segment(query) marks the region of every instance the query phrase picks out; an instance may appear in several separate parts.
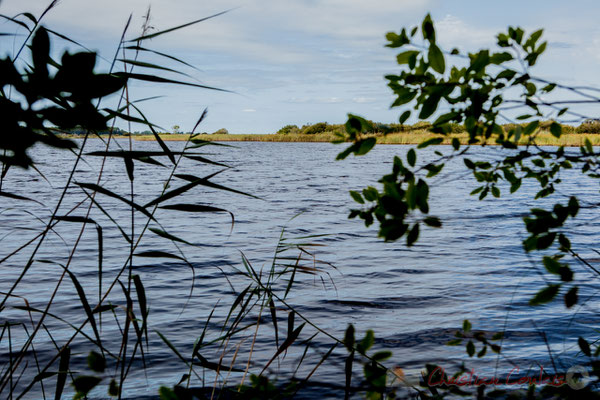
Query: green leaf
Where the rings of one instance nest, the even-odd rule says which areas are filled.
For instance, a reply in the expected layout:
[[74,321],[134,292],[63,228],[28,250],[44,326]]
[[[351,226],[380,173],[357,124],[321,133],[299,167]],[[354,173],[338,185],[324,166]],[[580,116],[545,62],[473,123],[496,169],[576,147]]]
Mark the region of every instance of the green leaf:
[[568,238],[563,234],[559,234],[558,239],[560,246],[567,250],[568,250],[571,248],[571,244]]
[[417,147],[417,149],[421,149],[427,147],[431,145],[437,145],[443,142],[443,138],[433,138],[420,143]]
[[430,94],[423,103],[421,109],[419,116],[419,119],[424,120],[430,117],[436,110],[441,99],[441,96],[438,94]]
[[485,345],[484,345],[481,351],[477,353],[477,357],[480,358],[481,358],[486,355],[487,350],[487,346]]
[[545,249],[551,246],[554,241],[556,237],[556,232],[550,232],[550,233],[543,235],[539,236],[537,239],[536,245],[536,249],[541,250]]
[[442,52],[437,45],[432,43],[429,48],[428,55],[428,60],[431,66],[434,70],[440,74],[443,74],[445,70],[445,63],[444,56]]
[[530,135],[535,132],[535,131],[539,126],[539,121],[537,120],[529,123],[523,130],[523,135]]
[[373,187],[368,187],[364,189],[363,190],[363,195],[366,201],[375,201],[378,199],[379,195],[378,190]]
[[365,202],[360,193],[355,191],[349,191],[350,194],[354,201],[360,204],[364,204]]
[[496,186],[492,186],[491,188],[491,192],[494,197],[499,198],[501,193],[500,194],[500,189]]
[[410,50],[401,53],[397,55],[397,63],[400,65],[404,64],[408,64],[410,60],[416,58],[419,53],[419,51]]
[[469,320],[464,320],[463,325],[463,331],[466,332],[470,332],[472,328],[472,325]]
[[[408,103],[414,99],[417,95],[417,91],[414,91],[407,88],[398,88],[400,89],[395,89],[394,92],[397,96],[396,100],[392,103],[391,107],[396,107]],[[408,112],[409,114],[410,116],[410,112]]]
[[159,389],[159,399],[162,400],[180,400],[173,390],[165,386],[161,386]]
[[583,353],[589,357],[591,356],[591,350],[589,344],[583,337],[579,337],[578,342],[580,348]]
[[435,217],[428,217],[423,220],[423,221],[425,224],[431,227],[441,228],[442,224],[439,218]]
[[410,117],[411,113],[410,111],[404,111],[399,118],[399,122],[400,124],[404,124],[409,117]]
[[362,354],[364,354],[373,346],[374,342],[374,332],[371,330],[367,330],[365,336],[362,340],[357,346],[357,350]]
[[457,151],[458,151],[460,147],[460,143],[459,139],[455,138],[453,138],[451,143],[454,150]]
[[99,384],[102,379],[98,377],[92,376],[81,376],[73,379],[73,385],[77,392],[80,394],[86,395],[92,389]]
[[589,138],[586,137],[584,143],[585,143],[585,147],[588,153],[591,154],[593,153],[593,147],[589,139]]
[[390,351],[382,351],[374,353],[371,357],[371,359],[377,362],[381,362],[384,361],[388,359],[392,356],[392,352]]
[[89,367],[92,371],[99,372],[104,372],[104,371],[106,367],[106,361],[104,357],[100,354],[94,351],[90,352],[87,358],[87,363]]
[[567,308],[570,308],[578,302],[578,287],[573,287],[565,294],[564,301],[565,299],[565,304]]
[[358,150],[355,153],[355,155],[364,155],[368,153],[375,145],[376,143],[376,139],[372,137],[363,140],[357,143],[359,146]]
[[476,350],[475,347],[474,343],[472,341],[470,339],[466,346],[466,350],[469,357],[473,357],[473,354],[474,356]]
[[421,30],[422,30],[423,38],[429,41],[433,44],[435,41],[435,31],[432,19],[431,18],[430,14],[427,14],[424,19],[422,23]]
[[551,284],[539,291],[528,303],[533,306],[547,303],[553,300],[556,295],[557,295],[560,288],[560,285]]
[[109,386],[108,391],[109,396],[114,397],[118,396],[119,388],[119,387],[116,382],[115,379],[111,379]]
[[410,166],[414,167],[414,166],[416,162],[416,154],[415,150],[411,148],[408,152],[407,155],[407,160]]
[[543,263],[548,272],[549,272],[553,274],[559,274],[559,271],[562,266],[562,264],[560,263],[555,259],[552,257],[546,256],[544,257],[543,258]]
[[412,246],[417,240],[419,236],[419,224],[415,223],[413,227],[410,231],[407,236],[407,246]]
[[550,127],[550,131],[552,135],[558,138],[560,137],[562,133],[562,129],[561,125],[555,122],[553,122]]

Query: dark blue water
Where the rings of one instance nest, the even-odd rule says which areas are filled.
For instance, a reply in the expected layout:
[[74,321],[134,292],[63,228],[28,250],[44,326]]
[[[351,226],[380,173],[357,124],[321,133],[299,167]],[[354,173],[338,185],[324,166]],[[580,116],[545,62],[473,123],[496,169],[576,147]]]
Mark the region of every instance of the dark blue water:
[[[463,362],[481,376],[506,376],[517,365],[522,375],[539,373],[540,366],[551,372],[587,362],[578,352],[577,337],[591,337],[599,326],[597,274],[569,259],[579,284],[580,304],[568,311],[560,299],[541,307],[528,307],[528,300],[552,278],[544,274],[540,254],[526,255],[520,243],[526,236],[521,213],[532,207],[548,207],[574,194],[591,203],[597,202],[598,183],[565,173],[559,192],[549,199],[533,201],[537,188],[532,182],[513,195],[481,201],[468,195],[477,185],[461,160],[452,161],[431,183],[430,212],[443,220],[443,229],[422,229],[419,243],[408,249],[403,242],[385,243],[377,237],[377,226],[366,228],[360,220],[347,218],[350,208],[357,206],[347,193],[374,184],[383,175],[390,172],[394,154],[404,157],[410,146],[378,146],[366,156],[333,161],[343,147],[321,143],[274,143],[242,142],[229,147],[210,146],[202,149],[210,159],[232,166],[211,180],[259,198],[199,186],[172,203],[200,203],[226,209],[235,215],[233,227],[228,213],[181,213],[159,209],[154,226],[200,246],[179,245],[193,268],[177,259],[134,258],[134,272],[143,279],[150,307],[149,344],[143,369],[141,360],[135,361],[124,388],[125,397],[155,396],[160,385],[175,385],[189,369],[157,335],[158,330],[187,358],[204,328],[208,316],[214,309],[206,340],[219,338],[221,325],[238,293],[252,282],[235,271],[243,270],[242,253],[256,270],[268,275],[282,230],[285,243],[301,243],[310,254],[303,254],[301,265],[319,268],[316,274],[299,274],[286,300],[319,328],[341,339],[348,324],[354,324],[361,339],[367,329],[375,330],[375,350],[390,349],[394,355],[385,365],[402,367],[408,377],[415,377],[426,363],[436,363],[453,372]],[[44,177],[34,171],[10,170],[1,190],[37,199],[41,205],[0,197],[0,258],[5,256],[39,234],[56,203],[75,156],[43,148],[34,156]],[[62,221],[38,250],[36,260],[0,315],[0,322],[21,323],[12,328],[11,343],[13,350],[24,343],[32,326],[28,313],[14,306],[43,307],[55,290],[62,268],[38,260],[66,263],[82,225]],[[249,324],[261,320],[260,328],[245,330],[223,346],[215,345],[204,348],[202,355],[215,363],[224,352],[227,366],[235,358],[235,367],[245,369],[251,350],[250,373],[259,373],[276,350],[270,313],[256,308],[247,318]],[[80,281],[93,308],[98,302],[98,242],[96,229],[86,228],[69,267]],[[89,216],[102,226],[104,243],[102,289],[103,295],[124,265],[130,247],[110,219],[95,207]],[[476,330],[506,333],[501,357],[489,352],[485,357],[469,359],[463,346],[445,346],[467,318]],[[595,252],[600,222],[594,208],[586,208],[570,226],[574,248],[596,266],[600,258]],[[343,397],[345,349],[340,345],[312,377],[320,397]],[[134,187],[138,204],[145,204],[159,194],[171,170],[136,162]],[[50,312],[77,326],[85,316],[71,280],[64,280]],[[74,332],[65,322],[46,319],[51,338],[41,330],[33,344],[41,361],[54,354],[52,340],[61,346]],[[122,160],[105,164],[101,186],[128,197],[129,184]],[[333,345],[333,340],[321,333],[315,337],[296,376],[303,380]],[[1,292],[12,285],[32,251],[32,245],[0,265]],[[282,381],[294,373],[305,346],[292,346],[284,358],[270,365],[269,375]],[[124,203],[100,194],[96,201],[130,233],[130,211]],[[103,318],[101,332],[104,344],[118,353],[121,328],[107,312]],[[95,183],[102,159],[88,156],[78,167],[74,181]],[[179,253],[175,245],[147,230],[137,251],[158,250]],[[77,374],[85,372],[84,358],[94,346],[84,339],[77,339],[72,345]],[[203,176],[222,170],[220,166],[196,164],[186,160],[177,172]],[[63,215],[87,197],[73,185],[60,209]],[[502,156],[499,148],[472,149],[476,157],[492,160]],[[419,151],[419,163],[433,159],[435,151],[450,152],[450,148],[442,146]],[[288,312],[277,302],[280,336],[285,336]],[[223,384],[223,379],[196,367],[206,385]],[[3,374],[8,362],[9,344],[5,336],[0,343]],[[37,372],[32,354],[22,379],[28,383]],[[160,150],[155,142],[133,142],[138,150]],[[121,289],[117,286],[108,298],[116,304],[124,304]],[[137,212],[134,223],[136,238],[147,220]],[[301,333],[299,343],[318,332],[308,325]],[[232,372],[225,383],[239,384],[244,374]],[[41,398],[41,387],[37,384],[25,398]],[[88,151],[104,149],[99,139],[87,144]],[[274,286],[284,291],[288,280],[282,277]],[[73,215],[85,215],[88,202],[76,209]],[[291,249],[282,256],[297,257],[300,250]],[[357,363],[353,373],[358,380],[362,371]],[[316,394],[309,389],[303,392],[307,398]],[[95,395],[102,398],[107,385]],[[88,324],[83,332],[93,335]],[[174,150],[183,144],[169,143]],[[195,378],[193,386],[203,385]]]

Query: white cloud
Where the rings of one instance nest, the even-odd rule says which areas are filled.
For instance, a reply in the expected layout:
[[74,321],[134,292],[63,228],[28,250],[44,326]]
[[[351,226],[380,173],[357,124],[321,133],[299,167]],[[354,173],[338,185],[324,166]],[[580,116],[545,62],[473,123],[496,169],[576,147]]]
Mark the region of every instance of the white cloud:
[[352,99],[355,103],[363,104],[361,103],[372,103],[378,100],[376,98],[364,97],[356,97]]
[[258,111],[255,109],[250,108],[246,109],[243,109],[242,112],[252,113]]
[[[367,3],[361,0],[208,0],[200,2],[195,0],[152,0],[151,25],[160,30],[168,28],[229,9],[234,10],[224,15],[153,40],[153,44],[176,50],[184,49],[193,52],[209,50],[281,63],[296,63],[304,61],[314,56],[315,47],[327,40],[342,40],[346,47],[367,46],[377,48],[383,43],[385,30],[396,29],[414,19],[410,17],[411,13],[420,17],[433,0],[373,0]],[[45,22],[56,29],[69,34],[76,32],[79,39],[100,40],[116,44],[129,14],[133,15],[129,31],[130,37],[137,36],[150,0],[105,0],[101,1],[81,0],[63,0],[45,18]],[[27,10],[38,16],[47,4],[42,0],[1,0],[2,13],[12,15]],[[328,46],[325,51],[338,53],[338,58],[347,57],[346,53]]]
[[495,36],[499,32],[494,28],[483,28],[468,24],[456,16],[448,14],[443,19],[436,22],[436,36],[441,45],[449,50],[456,47],[463,51],[474,51],[482,47],[488,47],[493,46],[496,42]]

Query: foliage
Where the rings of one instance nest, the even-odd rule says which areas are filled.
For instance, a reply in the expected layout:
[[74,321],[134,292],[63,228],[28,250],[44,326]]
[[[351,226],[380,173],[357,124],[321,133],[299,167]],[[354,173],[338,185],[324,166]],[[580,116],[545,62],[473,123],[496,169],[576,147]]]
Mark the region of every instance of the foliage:
[[[509,184],[511,194],[518,191],[522,184],[532,181],[539,186],[535,199],[554,196],[561,182],[560,171],[578,168],[582,177],[599,178],[599,155],[587,138],[578,153],[568,152],[561,146],[553,149],[538,147],[536,140],[544,128],[558,139],[563,133],[562,117],[571,113],[560,101],[548,102],[541,96],[560,90],[584,97],[581,103],[596,103],[600,100],[584,90],[565,86],[535,77],[530,71],[548,44],[541,41],[542,29],[526,35],[522,28],[511,28],[497,36],[498,51],[484,49],[475,53],[461,54],[456,48],[445,54],[438,46],[433,22],[428,14],[420,27],[387,33],[388,47],[398,49],[397,62],[402,68],[401,73],[387,75],[388,84],[396,98],[391,107],[402,107],[400,123],[404,123],[413,113],[421,120],[433,119],[430,129],[438,135],[407,151],[405,159],[394,157],[392,171],[380,179],[382,190],[371,186],[359,192],[350,192],[351,197],[362,207],[351,211],[349,218],[362,218],[367,226],[377,222],[380,236],[387,241],[405,239],[408,246],[414,245],[424,227],[441,229],[443,221],[433,215],[429,207],[430,178],[438,175],[450,159],[460,158],[477,183],[471,194],[482,200],[489,195],[501,197],[501,182]],[[599,275],[592,265],[580,257],[569,239],[567,224],[576,217],[581,206],[576,193],[570,193],[566,200],[558,200],[550,210],[533,208],[523,220],[529,236],[522,242],[526,252],[543,251],[542,263],[547,273],[547,284],[529,301],[532,306],[548,303],[561,295],[567,308],[573,307],[579,300],[574,268],[577,263]],[[364,134],[370,130],[370,122],[358,116],[350,115],[346,124],[347,138],[353,141],[352,145],[338,155],[340,160],[351,154],[362,155],[371,150],[376,142]],[[450,135],[454,123],[464,125],[468,138],[466,147],[453,137],[451,152],[436,151],[437,160],[422,163],[418,157],[419,149],[440,143]],[[494,162],[467,158],[468,151],[473,145],[497,144],[504,151],[503,158]],[[579,345],[584,354],[599,356],[600,346],[595,353],[586,339],[580,338]],[[600,377],[597,360],[591,357],[589,367],[593,375]],[[467,352],[471,357],[477,352],[472,338],[467,344]],[[479,353],[484,354],[489,343],[485,337],[474,337],[485,345]],[[507,108],[513,110],[519,108],[514,119],[504,113]],[[582,130],[593,130],[591,121],[584,122]],[[419,30],[427,46],[421,46],[417,35]],[[520,92],[519,100],[512,100],[511,93]],[[448,59],[457,58],[457,66],[451,66]],[[508,120],[511,125],[501,125],[499,120]],[[464,331],[470,331],[470,323],[465,322]],[[463,332],[457,341],[466,337]]]
[[[23,74],[18,71],[10,56],[0,60],[0,105],[6,130],[11,133],[0,136],[0,147],[4,152],[0,159],[8,169],[12,164],[24,167],[31,166],[32,162],[26,151],[37,142],[56,147],[74,148],[75,144],[68,140],[59,138],[46,126],[48,122],[66,129],[84,126],[93,130],[106,130],[108,121],[111,117],[97,109],[93,101],[111,94],[123,88],[126,82],[126,77],[108,74],[95,74],[96,53],[82,52],[74,54],[64,53],[60,65],[51,59],[49,32],[41,26],[35,33],[30,46],[32,63],[30,68]],[[49,71],[56,69],[54,75]]]
[[302,134],[311,135],[322,133],[326,131],[328,126],[326,122],[321,122],[311,125],[306,125],[302,127],[301,132]]
[[277,133],[278,134],[296,134],[300,133],[300,130],[297,125],[286,125],[278,130]]
[[579,133],[592,133],[596,134],[600,133],[600,121],[594,120],[585,120],[581,125],[576,128],[576,132]]
[[228,130],[224,128],[222,128],[212,133],[214,135],[224,135],[229,134]]

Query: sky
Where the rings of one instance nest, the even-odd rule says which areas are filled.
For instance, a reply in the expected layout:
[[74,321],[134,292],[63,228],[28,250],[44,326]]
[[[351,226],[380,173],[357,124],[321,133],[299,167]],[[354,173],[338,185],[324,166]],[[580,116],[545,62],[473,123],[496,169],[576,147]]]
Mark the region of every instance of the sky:
[[[600,26],[596,23],[600,12],[600,1],[512,0],[499,1],[451,0],[262,0],[63,0],[44,17],[43,24],[82,43],[108,60],[112,58],[127,19],[132,15],[132,21],[127,35],[130,39],[139,35],[146,10],[151,5],[151,25],[158,31],[228,10],[223,15],[149,41],[143,46],[172,55],[195,66],[197,70],[166,60],[145,56],[144,60],[175,68],[192,76],[178,78],[231,91],[224,92],[156,84],[137,84],[131,88],[130,97],[134,100],[159,95],[164,97],[139,104],[152,121],[168,130],[177,125],[188,132],[206,107],[209,114],[198,130],[210,133],[224,127],[231,133],[273,133],[286,124],[300,125],[318,122],[345,123],[348,112],[386,123],[397,122],[402,110],[389,108],[394,98],[383,76],[400,71],[394,61],[397,50],[384,47],[386,32],[417,25],[428,12],[433,16],[440,46],[447,50],[456,47],[465,52],[495,45],[495,35],[509,26],[521,26],[528,32],[544,27],[544,38],[549,42],[547,51],[534,71],[537,76],[571,85],[589,85],[600,87]],[[12,16],[25,11],[39,16],[50,1],[44,0],[0,0],[0,14]],[[10,53],[24,36],[13,38],[0,36],[0,57]],[[0,22],[0,32],[25,33],[13,24]],[[59,40],[52,45],[57,57],[67,48],[76,49]],[[98,70],[107,69],[108,61],[100,60]]]

